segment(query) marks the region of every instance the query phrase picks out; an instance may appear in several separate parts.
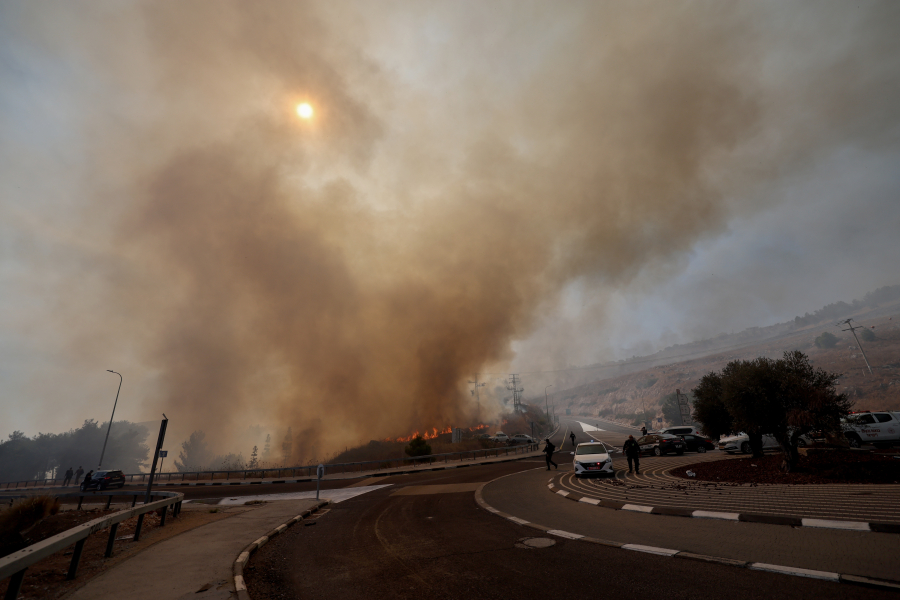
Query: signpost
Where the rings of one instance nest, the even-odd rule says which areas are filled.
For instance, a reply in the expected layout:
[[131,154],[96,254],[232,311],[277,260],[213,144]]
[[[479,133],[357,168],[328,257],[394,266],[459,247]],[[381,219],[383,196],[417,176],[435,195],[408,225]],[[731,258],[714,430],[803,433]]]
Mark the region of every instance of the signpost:
[[320,481],[324,476],[325,472],[325,468],[324,464],[319,464],[317,467],[317,489],[316,500],[319,500],[320,486]]
[[691,415],[691,408],[686,394],[681,393],[680,389],[675,389],[681,416],[682,425],[692,425],[693,423]]
[[161,473],[163,472],[163,468],[164,460],[167,456],[167,451],[165,450],[159,450],[159,455],[162,460],[160,464],[160,467],[159,472]]

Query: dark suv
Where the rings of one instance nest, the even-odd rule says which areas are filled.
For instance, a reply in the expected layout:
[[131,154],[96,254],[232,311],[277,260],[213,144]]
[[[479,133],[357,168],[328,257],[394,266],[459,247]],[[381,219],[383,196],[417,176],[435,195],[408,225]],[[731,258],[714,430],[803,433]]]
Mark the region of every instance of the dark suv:
[[656,456],[660,456],[670,452],[674,452],[679,455],[683,455],[685,448],[685,444],[682,438],[674,435],[664,434],[651,434],[642,437],[637,440],[642,454],[653,454]]
[[103,470],[93,474],[90,480],[85,480],[81,485],[81,490],[86,491],[94,489],[101,491],[108,489],[124,487],[125,481],[125,476],[121,470]]

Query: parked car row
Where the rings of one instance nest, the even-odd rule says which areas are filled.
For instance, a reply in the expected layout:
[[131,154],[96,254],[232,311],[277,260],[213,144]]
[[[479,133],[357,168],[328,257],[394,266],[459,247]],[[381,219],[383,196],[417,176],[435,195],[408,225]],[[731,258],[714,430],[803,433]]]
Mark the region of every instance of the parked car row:
[[496,443],[503,443],[512,445],[525,444],[533,444],[538,442],[531,436],[523,433],[516,434],[511,437],[501,431],[497,431],[494,435],[484,434],[477,436],[481,439],[487,439]]

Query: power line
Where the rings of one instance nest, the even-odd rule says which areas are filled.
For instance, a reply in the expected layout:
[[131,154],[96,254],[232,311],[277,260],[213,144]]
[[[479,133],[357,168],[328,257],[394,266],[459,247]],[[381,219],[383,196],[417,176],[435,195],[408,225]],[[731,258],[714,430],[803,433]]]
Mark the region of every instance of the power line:
[[521,380],[518,374],[509,374],[509,382],[507,385],[507,390],[513,391],[513,411],[517,413],[520,412],[521,404],[520,394],[524,391],[525,388],[519,387]]
[[838,325],[839,326],[843,324],[848,326],[848,329],[844,329],[841,331],[850,331],[853,335],[856,340],[858,346],[870,373],[870,375],[873,375],[873,372],[866,355],[856,334],[855,333],[855,329],[865,328],[862,326],[853,326],[851,323],[852,319],[848,318],[848,319],[839,322]]

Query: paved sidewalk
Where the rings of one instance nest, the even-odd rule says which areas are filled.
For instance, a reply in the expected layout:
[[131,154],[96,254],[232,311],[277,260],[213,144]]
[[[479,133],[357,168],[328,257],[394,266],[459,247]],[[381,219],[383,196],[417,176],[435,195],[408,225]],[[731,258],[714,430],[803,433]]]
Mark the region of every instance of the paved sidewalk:
[[[269,503],[222,520],[211,523],[158,543],[93,579],[70,596],[70,600],[93,600],[107,598],[128,598],[132,600],[188,599],[203,600],[223,600],[235,597],[232,567],[234,561],[246,546],[288,520],[317,504],[316,500],[289,500]],[[197,592],[208,585],[206,591]]]

